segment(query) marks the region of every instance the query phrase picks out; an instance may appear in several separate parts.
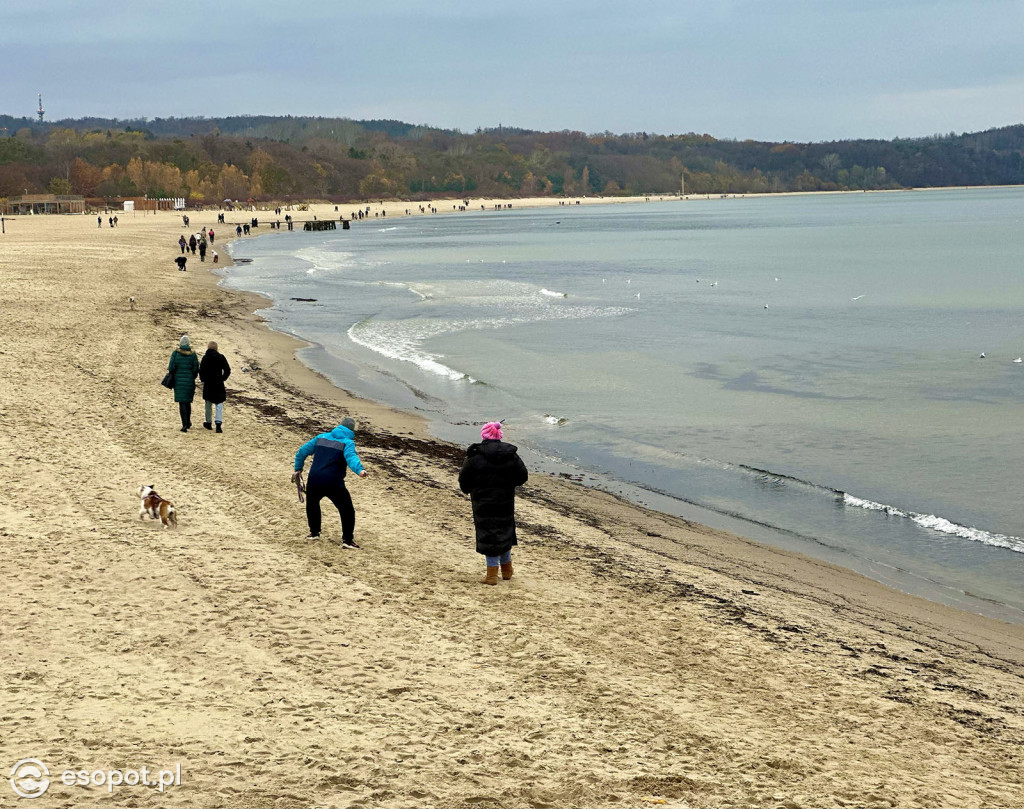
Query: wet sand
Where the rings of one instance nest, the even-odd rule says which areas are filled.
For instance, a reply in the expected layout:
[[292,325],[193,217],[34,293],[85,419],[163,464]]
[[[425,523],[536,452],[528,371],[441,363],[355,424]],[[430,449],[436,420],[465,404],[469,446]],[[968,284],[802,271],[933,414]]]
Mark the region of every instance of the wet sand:
[[[463,450],[431,439],[419,418],[351,397],[294,359],[299,342],[267,330],[252,313],[266,301],[220,289],[197,256],[184,274],[173,265],[182,224],[178,214],[119,214],[119,228],[97,227],[95,216],[9,218],[0,241],[0,544],[4,571],[0,615],[0,766],[35,757],[51,769],[46,806],[1016,806],[1024,800],[1024,630],[895,592],[849,571],[659,514],[564,480],[535,474],[520,495],[516,577],[493,588],[479,584],[484,562],[474,551],[469,503],[455,485]],[[311,542],[289,475],[299,444],[351,414],[367,479],[350,479],[361,551],[343,551],[334,511],[326,507],[324,540]],[[202,398],[193,405],[194,430],[182,435],[171,394],[158,384],[182,332],[200,349],[215,339],[232,365],[222,436],[202,429]],[[64,785],[63,770],[172,769],[180,763],[181,783],[166,789]],[[179,507],[178,530],[139,520],[136,488],[150,483]],[[190,213],[192,230],[202,225],[227,236],[212,213]],[[25,805],[7,783],[0,785],[0,806]]]

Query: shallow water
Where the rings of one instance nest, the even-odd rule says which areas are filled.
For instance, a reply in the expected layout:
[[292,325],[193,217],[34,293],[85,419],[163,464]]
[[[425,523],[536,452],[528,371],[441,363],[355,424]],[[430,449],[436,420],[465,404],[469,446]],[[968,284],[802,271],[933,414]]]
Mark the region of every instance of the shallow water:
[[255,260],[227,271],[227,285],[268,293],[277,303],[267,314],[272,326],[318,343],[302,356],[348,390],[430,415],[440,436],[468,443],[478,435],[471,424],[505,417],[510,438],[541,458],[557,459],[612,480],[645,488],[632,493],[663,508],[852,567],[901,588],[1013,620],[1024,619],[1024,510],[1020,482],[1024,477],[1024,362],[1024,287],[1022,280],[1024,189],[975,190],[653,202],[645,205],[579,206],[367,221],[333,233],[281,233],[233,244],[231,253]]

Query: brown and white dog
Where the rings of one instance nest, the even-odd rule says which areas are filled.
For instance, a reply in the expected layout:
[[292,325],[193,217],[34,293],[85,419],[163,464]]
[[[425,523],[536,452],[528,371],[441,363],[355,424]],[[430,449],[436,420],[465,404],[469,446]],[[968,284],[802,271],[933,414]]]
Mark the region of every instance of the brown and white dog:
[[160,519],[164,528],[177,527],[176,512],[173,503],[159,496],[151,485],[144,485],[139,488],[138,493],[141,501],[139,515],[140,520],[145,519],[147,515],[152,519]]

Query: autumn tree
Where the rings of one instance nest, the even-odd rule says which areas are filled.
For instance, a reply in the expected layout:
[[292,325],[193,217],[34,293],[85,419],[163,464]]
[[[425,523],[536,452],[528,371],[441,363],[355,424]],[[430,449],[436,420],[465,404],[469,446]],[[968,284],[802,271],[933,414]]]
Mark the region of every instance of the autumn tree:
[[397,184],[386,176],[382,167],[378,167],[359,182],[359,193],[364,198],[388,196],[393,195],[396,189]]
[[249,192],[249,178],[241,169],[233,165],[224,164],[219,173],[217,184],[219,199],[247,199]]
[[102,170],[77,156],[70,167],[69,180],[73,192],[85,196],[93,196],[102,178]]
[[51,194],[60,195],[67,195],[71,193],[71,185],[70,181],[62,177],[55,177],[50,180],[48,187]]

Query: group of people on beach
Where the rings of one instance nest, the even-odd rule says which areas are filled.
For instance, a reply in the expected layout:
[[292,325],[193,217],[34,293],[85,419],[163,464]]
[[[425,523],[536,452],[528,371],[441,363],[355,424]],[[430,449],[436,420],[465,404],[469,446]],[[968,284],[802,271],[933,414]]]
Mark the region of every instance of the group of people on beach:
[[220,353],[216,342],[210,341],[201,361],[191,346],[189,335],[185,334],[180,338],[178,347],[172,352],[168,365],[168,386],[173,390],[174,400],[178,405],[182,433],[192,428],[191,409],[195,394],[197,376],[203,384],[202,394],[205,404],[205,419],[202,427],[222,433],[224,403],[226,399],[225,382],[231,374],[231,367],[226,357]]
[[[215,235],[212,227],[208,231],[204,228],[199,231],[198,235],[193,232],[186,241],[184,233],[179,238],[178,243],[182,256],[189,252],[194,255],[198,252],[201,261],[205,261],[205,257],[208,250],[214,241]],[[212,252],[216,263],[217,254],[216,251]]]
[[[528,472],[514,445],[504,442],[501,422],[489,422],[481,429],[481,441],[469,446],[458,480],[460,490],[470,495],[475,528],[476,551],[485,556],[486,572],[483,583],[492,586],[513,576],[512,549],[517,543],[514,509],[515,489],[528,481]],[[342,548],[359,549],[354,537],[355,510],[344,480],[348,469],[362,478],[368,476],[355,447],[355,421],[347,416],[332,430],[318,434],[301,446],[295,454],[292,482],[298,485],[300,501],[305,492],[305,504],[310,540],[319,539],[322,525],[321,501],[326,498],[338,509],[342,527]],[[312,461],[305,484],[302,477],[305,462],[311,456]]]
[[[485,556],[486,572],[483,583],[491,586],[513,577],[512,549],[517,543],[514,508],[516,488],[528,482],[528,472],[514,445],[505,442],[501,422],[488,422],[481,430],[481,441],[469,446],[458,479],[460,490],[471,498],[477,552]],[[347,469],[362,478],[368,476],[355,447],[355,421],[347,416],[332,430],[318,434],[301,446],[295,454],[292,481],[298,488],[300,502],[305,492],[305,508],[310,540],[319,540],[322,524],[321,501],[328,498],[338,511],[341,523],[343,548],[358,549],[355,539],[355,508],[345,483]],[[198,378],[203,384],[202,394],[205,404],[204,429],[223,433],[223,409],[226,398],[225,383],[231,373],[230,364],[213,340],[200,360],[185,333],[170,356],[167,379],[178,405],[182,433],[192,428],[191,413]],[[199,240],[194,234],[187,243],[183,234],[179,240],[182,255],[175,259],[184,270],[186,247],[194,254],[198,248],[204,254],[207,233],[202,230]],[[312,458],[308,478],[303,482],[303,469],[307,458]],[[208,234],[211,243],[214,236],[212,227]]]

